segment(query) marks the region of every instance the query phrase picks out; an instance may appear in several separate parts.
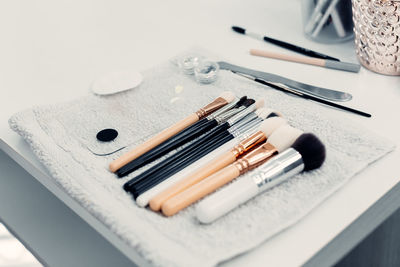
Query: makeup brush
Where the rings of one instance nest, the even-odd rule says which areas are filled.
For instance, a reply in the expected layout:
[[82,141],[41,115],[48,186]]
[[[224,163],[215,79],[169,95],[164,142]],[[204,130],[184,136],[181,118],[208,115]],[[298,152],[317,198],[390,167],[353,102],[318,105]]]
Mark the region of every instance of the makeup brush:
[[[263,100],[259,100],[254,104],[249,107],[212,131],[206,136],[187,147],[163,162],[162,164],[160,163],[157,170],[153,172],[145,178],[141,177],[139,181],[133,183],[129,190],[133,195],[135,199],[141,194],[178,172],[199,159],[222,145],[230,140],[246,131],[254,125],[254,114],[250,113],[263,104]],[[232,126],[234,126],[230,129],[227,129]]]
[[360,70],[360,66],[359,64],[344,62],[340,62],[332,60],[315,58],[295,55],[291,55],[280,53],[263,50],[255,49],[250,49],[250,54],[256,56],[264,57],[282,60],[299,63],[318,66],[326,68],[358,73]]
[[223,93],[209,104],[200,109],[194,113],[183,119],[172,126],[164,130],[160,133],[153,137],[148,140],[134,149],[122,155],[122,156],[110,163],[109,167],[110,171],[115,172],[120,168],[149,150],[160,144],[172,136],[178,133],[184,129],[205,117],[220,108],[226,105],[235,99],[234,93],[228,91]]
[[[133,178],[123,185],[126,191],[131,191],[131,187],[145,179],[151,179],[150,176],[160,172],[164,169],[172,166],[168,166],[182,158],[186,157],[192,153],[198,147],[206,145],[208,143],[221,133],[223,133],[230,127],[235,123],[239,121],[244,117],[256,109],[259,105],[263,104],[263,101],[256,101],[256,102],[227,120],[226,122],[218,126],[208,133],[181,150],[177,152],[161,162],[149,169]],[[249,98],[244,104],[250,103]]]
[[246,29],[236,26],[232,26],[232,30],[238,33],[250,36],[256,39],[263,40],[263,41],[271,43],[283,48],[302,54],[308,56],[316,58],[327,59],[336,61],[340,61],[339,59],[320,53],[312,50],[295,45],[282,41],[265,36],[263,36],[259,34],[247,31]]
[[268,137],[278,128],[284,124],[286,124],[286,120],[279,117],[271,117],[260,124],[259,130],[246,139],[242,140],[230,150],[197,170],[177,183],[162,192],[152,199],[149,203],[150,208],[155,211],[159,211],[163,203],[174,196],[190,187],[234,162],[242,155],[253,149],[257,145],[266,141]]
[[194,128],[186,133],[179,138],[175,139],[174,136],[172,141],[168,140],[162,144],[150,151],[136,159],[130,162],[121,168],[116,172],[119,177],[123,177],[127,175],[141,167],[155,160],[169,152],[193,140],[209,131],[225,121],[236,114],[242,111],[255,102],[253,99],[247,99],[247,97],[243,97],[234,107],[226,111],[196,128]]
[[171,216],[207,195],[233,180],[248,171],[257,167],[271,158],[276,154],[291,146],[302,133],[301,131],[288,125],[283,125],[273,132],[268,139],[267,143],[264,144],[230,165],[213,174],[210,176],[164,202],[161,209],[164,215]]
[[[210,162],[224,153],[228,152],[229,150],[242,140],[246,139],[252,134],[257,131],[258,125],[244,132],[242,135],[238,136],[214,150],[192,164],[186,167],[182,170],[148,190],[141,194],[136,198],[136,202],[138,206],[143,207],[147,206],[150,200],[160,193],[181,180],[192,173],[199,168]],[[277,112],[267,108],[261,108],[255,111],[258,117],[252,122],[261,122],[266,119],[278,116],[280,116],[279,112]]]
[[325,159],[325,147],[317,137],[312,134],[302,134],[292,146],[261,166],[250,175],[236,181],[202,201],[198,205],[195,210],[197,219],[203,223],[209,223],[227,213],[241,204],[246,202],[250,199],[263,192],[285,181],[291,177],[301,172],[313,170],[320,167],[323,163]]
[[179,147],[196,138],[215,127],[220,123],[219,117],[227,113],[228,114],[239,108],[245,103],[247,99],[246,95],[239,100],[231,102],[217,111],[174,136],[173,136],[159,145],[130,162],[118,170],[117,173],[118,177],[123,177],[143,166],[157,159],[171,151]]

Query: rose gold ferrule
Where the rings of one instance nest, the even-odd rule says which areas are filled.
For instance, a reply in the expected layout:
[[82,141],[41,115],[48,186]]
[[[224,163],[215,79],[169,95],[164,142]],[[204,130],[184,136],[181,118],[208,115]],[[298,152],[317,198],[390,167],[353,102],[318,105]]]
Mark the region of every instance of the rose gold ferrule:
[[265,143],[265,144],[261,146],[247,155],[233,163],[235,167],[239,170],[240,174],[241,175],[261,165],[278,152],[276,148],[272,145],[269,143]]
[[196,114],[199,118],[199,120],[207,116],[217,110],[229,103],[224,99],[225,98],[219,97],[214,100],[214,101],[207,105],[197,111],[196,110]]
[[241,142],[233,148],[232,147],[231,153],[232,151],[236,158],[237,157],[248,151],[258,144],[263,142],[267,139],[265,134],[261,131],[258,131],[246,139]]

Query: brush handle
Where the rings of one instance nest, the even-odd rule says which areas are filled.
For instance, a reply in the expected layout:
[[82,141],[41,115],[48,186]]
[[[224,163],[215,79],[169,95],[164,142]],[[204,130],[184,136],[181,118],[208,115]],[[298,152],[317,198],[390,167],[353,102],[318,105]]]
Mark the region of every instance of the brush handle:
[[301,54],[315,58],[326,59],[337,61],[341,61],[339,59],[326,55],[323,54],[309,49],[298,46],[282,41],[265,36],[263,38],[264,42],[265,41],[293,51]]
[[239,140],[235,138],[224,144],[215,150],[209,153],[191,165],[188,166],[179,172],[175,174],[169,178],[163,181],[159,184],[153,187],[139,196],[136,200],[137,206],[144,207],[148,205],[151,199],[152,199],[160,193],[189,175],[199,168],[211,162],[216,158],[221,155],[229,151],[232,147],[236,145]]
[[230,165],[205,179],[182,192],[176,195],[165,202],[162,206],[162,210],[163,214],[167,216],[171,216],[207,195],[213,192],[224,185],[228,183],[240,175],[239,171],[234,165]]
[[230,127],[231,126],[227,123],[220,125],[204,136],[195,141],[191,144],[157,164],[148,170],[133,178],[123,185],[126,191],[130,191],[130,188],[139,182],[150,177],[151,175],[156,173],[167,167],[170,163],[171,164],[178,159],[184,157],[189,154],[198,147],[202,145],[207,143],[220,133],[224,131]]
[[123,177],[127,175],[141,167],[157,159],[171,151],[181,146],[205,133],[218,125],[218,121],[214,120],[209,121],[205,119],[203,119],[174,136],[170,138],[161,144],[139,157],[129,163],[117,171],[118,177]]
[[178,122],[172,126],[164,130],[155,136],[138,146],[132,150],[122,155],[122,156],[110,163],[109,167],[110,171],[115,172],[122,167],[131,161],[135,159],[165,141],[172,136],[178,133],[184,129],[198,121],[199,119],[198,114],[194,113]]
[[203,223],[210,223],[220,217],[237,207],[241,204],[246,202],[255,196],[259,193],[259,188],[250,176],[241,178],[207,198],[202,201],[197,205],[195,210],[196,216],[199,221]]
[[193,152],[192,154],[179,159],[172,165],[170,165],[163,169],[159,172],[152,176],[152,177],[141,182],[132,187],[131,191],[135,198],[173,175],[188,166],[215,149],[219,147],[235,137],[226,132],[215,138],[216,140],[211,143],[208,143],[206,147]]
[[150,208],[154,211],[159,211],[163,203],[172,197],[204,179],[205,178],[220,170],[228,165],[232,163],[237,159],[234,153],[228,150],[228,152],[220,156],[216,159],[208,164],[197,170],[189,176],[186,177],[180,181],[159,194],[150,201],[149,204]]

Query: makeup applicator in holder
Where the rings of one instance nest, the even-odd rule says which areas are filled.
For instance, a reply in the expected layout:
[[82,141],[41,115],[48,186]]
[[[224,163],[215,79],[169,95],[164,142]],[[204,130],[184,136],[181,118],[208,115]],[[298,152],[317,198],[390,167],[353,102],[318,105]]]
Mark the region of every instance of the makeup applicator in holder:
[[242,97],[242,99],[237,102],[235,106],[196,128],[192,129],[188,134],[184,136],[184,139],[177,140],[169,142],[168,140],[166,145],[162,144],[158,147],[146,154],[134,160],[123,167],[116,172],[119,177],[123,177],[129,174],[148,163],[149,163],[157,159],[163,155],[200,136],[206,133],[220,124],[224,122],[229,118],[238,113],[242,111],[255,102],[253,99],[247,99],[247,97]]
[[[152,188],[141,194],[136,198],[136,202],[138,206],[143,207],[147,206],[150,200],[169,187],[178,182],[187,176],[193,173],[193,170],[196,170],[207,163],[213,160],[224,153],[228,152],[228,151],[242,140],[247,139],[251,135],[256,132],[258,126],[254,126],[256,127],[250,129],[214,150],[172,176],[158,184],[152,187]],[[268,118],[280,116],[279,112],[266,108],[259,108],[254,113],[258,117],[251,121],[251,125],[252,123],[258,124]]]
[[240,99],[232,102],[213,113],[207,117],[201,120],[174,136],[137,158],[127,164],[118,170],[117,173],[118,177],[123,177],[145,165],[161,157],[171,151],[179,147],[196,138],[215,127],[219,124],[219,117],[228,112],[229,111],[234,110],[241,107],[248,98],[245,96]]
[[[149,188],[145,190],[143,188],[145,184],[151,182],[143,180],[153,180],[153,176],[162,176],[164,180],[181,170],[183,165],[187,165],[195,161],[193,157],[191,159],[190,156],[199,153],[204,155],[210,152],[220,146],[219,142],[226,142],[233,138],[233,136],[231,137],[227,129],[237,123],[242,119],[263,105],[263,100],[258,100],[247,108],[232,117],[225,122],[180,151],[156,165],[152,168],[133,178],[124,185],[124,189],[131,192],[135,198],[140,194],[137,191],[143,192],[148,190]],[[181,164],[178,168],[177,164]]]
[[171,216],[200,199],[209,194],[243,174],[259,166],[270,159],[278,153],[283,151],[292,145],[295,141],[303,132],[288,125],[284,125],[275,130],[268,139],[268,142],[259,147],[235,162],[185,190],[164,202],[161,209],[164,215]]
[[162,192],[149,201],[149,206],[154,211],[159,211],[163,203],[169,199],[204,179],[236,161],[241,156],[252,150],[255,146],[266,141],[269,136],[277,129],[281,126],[287,123],[286,120],[280,117],[273,117],[266,120],[259,125],[259,130],[246,139],[242,140],[235,146],[233,148],[207,164],[198,169],[177,183]]
[[202,201],[199,204],[196,208],[196,215],[199,221],[203,223],[210,223],[220,217],[259,194],[287,180],[293,176],[301,172],[310,171],[319,168],[323,163],[325,159],[325,148],[321,141],[313,134],[302,134],[292,146],[273,158],[269,161],[261,166],[252,174],[236,181]]
[[209,104],[192,114],[178,122],[172,126],[164,130],[160,133],[138,146],[134,149],[124,154],[119,158],[110,163],[109,167],[110,171],[115,172],[123,166],[160,144],[181,131],[215,111],[233,101],[235,97],[233,93],[228,91],[229,92],[224,92],[217,98]]

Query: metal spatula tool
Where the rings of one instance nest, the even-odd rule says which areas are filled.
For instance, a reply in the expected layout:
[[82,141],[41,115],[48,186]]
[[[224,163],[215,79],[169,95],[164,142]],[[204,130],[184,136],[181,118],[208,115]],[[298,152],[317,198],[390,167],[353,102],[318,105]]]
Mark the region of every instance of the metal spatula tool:
[[256,78],[275,83],[280,83],[300,92],[322,98],[327,100],[344,102],[352,99],[352,95],[348,93],[343,92],[319,87],[303,83],[296,81],[277,75],[265,72],[258,71],[246,68],[231,64],[226,62],[220,61],[218,64],[221,70],[222,69],[228,70],[244,74],[250,75]]

